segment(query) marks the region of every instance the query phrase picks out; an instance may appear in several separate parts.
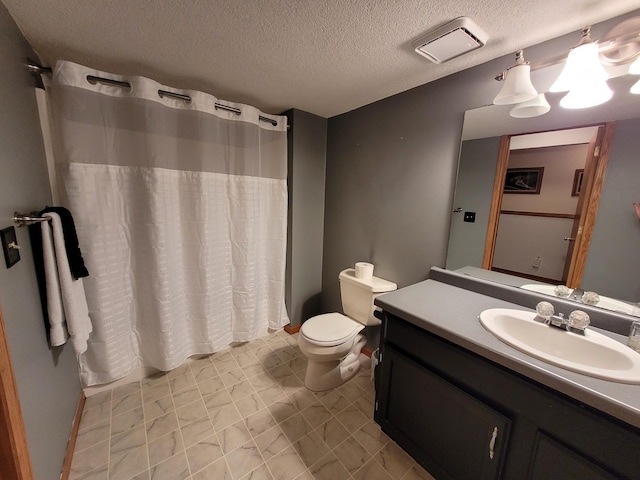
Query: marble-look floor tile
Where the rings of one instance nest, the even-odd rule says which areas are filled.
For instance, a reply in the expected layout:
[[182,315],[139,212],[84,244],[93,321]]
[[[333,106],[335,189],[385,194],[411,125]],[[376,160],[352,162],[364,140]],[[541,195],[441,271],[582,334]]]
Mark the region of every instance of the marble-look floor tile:
[[255,442],[265,461],[268,460],[290,446],[291,444],[280,428],[279,426],[274,426],[255,438]]
[[80,451],[74,453],[71,468],[71,477],[74,478],[85,475],[94,470],[99,466],[107,464],[109,457],[109,441],[106,440]]
[[252,437],[244,422],[241,420],[217,433],[217,436],[220,442],[222,449],[226,455],[238,447],[250,441]]
[[350,476],[349,472],[344,467],[333,453],[329,453],[310,468],[311,474],[315,480],[348,480]]
[[79,431],[76,439],[75,450],[79,451],[106,440],[109,440],[110,436],[111,426],[108,421],[102,423],[91,425],[84,429]]
[[172,411],[164,415],[155,418],[146,422],[147,440],[150,442],[178,429],[178,425],[176,413]]
[[256,393],[253,393],[235,402],[236,407],[243,418],[245,418],[258,411],[265,407],[264,403]]
[[166,396],[149,402],[144,404],[143,408],[144,412],[145,420],[148,421],[160,416],[164,415],[174,410],[175,408],[173,400],[170,396]]
[[224,458],[221,458],[210,465],[192,475],[192,480],[233,480],[231,473]]
[[174,431],[147,444],[148,450],[149,465],[152,467],[158,464],[184,450],[184,447],[181,435],[179,431]]
[[354,480],[399,480],[399,479],[392,477],[376,460],[372,458],[360,469],[353,475]]
[[294,448],[290,446],[267,461],[267,465],[272,474],[274,480],[290,480],[305,471],[306,467],[297,454]]
[[184,480],[190,477],[190,471],[186,456],[184,452],[181,452],[173,456],[156,465],[151,467],[150,472],[150,480]]
[[301,413],[298,413],[280,423],[279,424],[285,434],[292,443],[296,441],[313,430],[312,426],[304,418]]
[[324,456],[330,452],[328,447],[316,432],[312,432],[300,438],[293,446],[306,466],[310,467]]
[[356,431],[368,422],[369,419],[356,407],[353,404],[348,407],[337,414],[335,416],[344,426],[349,432],[354,432]]
[[144,425],[140,425],[123,433],[112,436],[110,444],[110,454],[111,456],[123,454],[132,449],[143,446],[145,445],[147,440],[145,434],[145,430]]
[[217,435],[212,435],[186,449],[186,453],[191,472],[195,473],[203,469],[219,459],[223,457],[223,451]]
[[369,421],[355,434],[358,440],[367,450],[372,455],[376,453],[390,441],[389,437],[385,434],[375,422]]
[[207,417],[208,413],[204,403],[200,398],[195,401],[179,408],[176,411],[179,426],[182,427],[187,425],[197,420]]
[[196,421],[181,428],[181,431],[185,447],[188,448],[195,444],[214,434],[213,426],[207,416]]
[[129,480],[135,475],[148,470],[149,466],[147,454],[147,449],[146,444],[142,446],[129,450],[119,455],[111,455],[109,466],[109,478],[113,480]]
[[413,466],[401,480],[436,480],[430,473],[425,470],[420,466],[415,463]]
[[143,403],[146,404],[157,400],[163,397],[170,396],[171,392],[168,382],[165,379],[165,382],[158,385],[150,386],[143,387],[141,391],[143,398]]
[[253,440],[252,440],[225,455],[229,468],[234,478],[240,478],[253,470],[263,463],[262,457],[256,445]]
[[84,410],[80,423],[79,430],[85,429],[93,425],[110,421],[111,415],[111,401],[105,402],[95,407],[88,409]]
[[117,387],[112,390],[112,399],[117,399],[135,393],[139,392],[141,389],[141,382],[133,382],[128,384]]
[[333,452],[350,474],[354,473],[358,470],[370,460],[372,456],[352,435],[335,449]]
[[396,444],[394,442],[390,442],[385,446],[374,457],[389,474],[393,478],[402,478],[414,464],[413,459]]
[[270,412],[276,421],[279,422],[283,421],[295,414],[299,411],[293,401],[287,397],[283,397],[267,407]]
[[122,397],[118,398],[113,398],[111,403],[112,405],[112,416],[115,416],[124,413],[128,411],[142,406],[142,394],[140,390]]
[[241,480],[273,480],[273,477],[266,464],[263,463],[257,468],[242,478]]
[[216,393],[225,390],[226,388],[223,381],[216,373],[216,376],[211,377],[198,382],[198,388],[202,396],[205,397]]
[[259,435],[277,424],[270,412],[265,408],[245,418],[245,423],[250,433],[255,437]]
[[145,420],[143,407],[138,407],[116,416],[112,417],[111,424],[111,434],[112,436],[123,433],[135,427],[143,425]]
[[349,433],[339,421],[334,417],[315,430],[329,447],[329,448],[333,449],[345,440],[349,435]]
[[112,393],[113,390],[107,390],[100,392],[90,396],[86,397],[84,406],[84,410],[86,410],[99,406],[103,404],[111,401]]
[[331,419],[333,415],[332,416],[331,412],[319,401],[301,411],[302,414],[312,427],[316,428]]

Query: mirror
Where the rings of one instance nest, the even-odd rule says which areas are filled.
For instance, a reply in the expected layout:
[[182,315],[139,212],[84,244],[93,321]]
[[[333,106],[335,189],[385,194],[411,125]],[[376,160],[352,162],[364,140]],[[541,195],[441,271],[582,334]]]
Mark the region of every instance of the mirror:
[[[544,283],[519,276],[481,269],[482,265],[500,139],[501,135],[515,135],[533,132],[546,132],[600,124],[612,121],[616,122],[602,193],[597,210],[595,224],[588,249],[582,282],[570,298],[581,301],[582,291],[595,291],[602,297],[599,307],[621,311],[615,299],[622,301],[622,305],[637,304],[640,300],[640,221],[632,204],[640,202],[640,95],[631,95],[628,90],[640,77],[625,75],[608,80],[615,96],[611,101],[599,106],[581,110],[567,110],[558,106],[563,94],[546,94],[552,110],[543,116],[526,119],[516,119],[509,116],[510,106],[488,106],[469,111],[465,115],[461,152],[454,200],[446,268],[488,280],[520,287],[526,284],[540,285],[539,291],[545,290]],[[535,259],[538,253],[523,250],[521,254],[524,258]],[[475,213],[474,222],[469,217],[468,212]],[[627,313],[634,313],[633,307]]]

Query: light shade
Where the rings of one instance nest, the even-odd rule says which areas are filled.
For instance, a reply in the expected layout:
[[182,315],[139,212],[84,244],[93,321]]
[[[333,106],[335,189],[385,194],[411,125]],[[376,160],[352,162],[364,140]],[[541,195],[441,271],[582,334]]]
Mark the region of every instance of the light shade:
[[545,95],[541,93],[531,100],[516,105],[510,112],[510,116],[514,118],[529,118],[539,116],[545,114],[550,111],[550,106],[546,99]]
[[613,93],[605,81],[585,81],[568,92],[560,101],[560,106],[569,109],[576,109],[592,107],[606,102],[612,98]]
[[630,65],[628,73],[634,75],[640,75],[640,57],[639,57]]
[[635,94],[640,94],[640,80],[637,82],[631,87],[630,92],[630,93]]
[[561,92],[570,90],[586,81],[597,82],[602,83],[608,78],[608,74],[600,62],[598,45],[595,41],[577,46],[569,51],[566,63],[560,75],[550,88],[550,92]]
[[538,94],[531,82],[530,75],[530,64],[516,64],[507,71],[503,87],[493,101],[494,105],[506,105],[519,103],[534,99]]

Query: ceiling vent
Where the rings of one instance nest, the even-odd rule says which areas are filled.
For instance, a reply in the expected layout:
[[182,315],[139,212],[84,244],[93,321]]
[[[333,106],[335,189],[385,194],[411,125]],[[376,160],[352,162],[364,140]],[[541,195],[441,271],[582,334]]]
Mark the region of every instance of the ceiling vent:
[[417,53],[438,64],[442,63],[479,48],[483,47],[488,39],[488,35],[468,17],[459,17],[451,22],[417,39],[413,44]]

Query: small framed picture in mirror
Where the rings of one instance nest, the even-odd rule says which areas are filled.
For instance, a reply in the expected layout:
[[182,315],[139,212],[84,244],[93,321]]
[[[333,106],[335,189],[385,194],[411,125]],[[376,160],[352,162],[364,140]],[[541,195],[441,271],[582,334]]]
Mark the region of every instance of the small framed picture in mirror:
[[544,169],[544,167],[535,167],[533,168],[508,168],[506,173],[503,193],[507,194],[540,194],[541,187]]
[[584,169],[576,169],[575,171],[573,184],[572,191],[572,196],[578,196],[580,195],[582,186],[584,173]]

